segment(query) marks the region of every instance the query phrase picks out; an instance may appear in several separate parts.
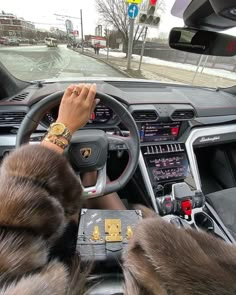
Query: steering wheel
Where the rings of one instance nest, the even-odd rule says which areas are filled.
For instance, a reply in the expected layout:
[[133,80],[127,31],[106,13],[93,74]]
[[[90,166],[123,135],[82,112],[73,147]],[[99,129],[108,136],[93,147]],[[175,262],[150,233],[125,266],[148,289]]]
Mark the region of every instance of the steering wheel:
[[[68,157],[73,168],[80,179],[80,172],[92,171],[97,170],[98,172],[97,182],[94,186],[83,188],[83,194],[88,198],[92,198],[102,196],[119,190],[124,187],[133,175],[136,169],[138,162],[140,150],[140,141],[137,126],[133,118],[126,108],[119,102],[112,97],[106,94],[97,92],[96,96],[103,104],[112,109],[129,132],[129,137],[123,137],[106,133],[102,130],[95,129],[91,130],[81,130],[74,133],[71,140],[71,143],[65,151],[66,156]],[[23,120],[18,131],[16,141],[16,147],[29,142],[31,135],[37,127],[40,121],[47,111],[55,106],[59,105],[64,92],[60,91],[50,95],[41,100],[32,107]],[[107,183],[106,170],[106,165],[108,153],[109,150],[113,151],[118,150],[127,150],[129,155],[129,160],[127,165],[120,177],[113,181]]]

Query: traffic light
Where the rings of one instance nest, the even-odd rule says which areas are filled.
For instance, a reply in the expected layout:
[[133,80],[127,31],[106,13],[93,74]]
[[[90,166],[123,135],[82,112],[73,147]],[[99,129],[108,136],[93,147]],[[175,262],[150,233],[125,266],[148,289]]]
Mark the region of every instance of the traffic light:
[[147,14],[145,13],[140,13],[139,15],[138,22],[139,24],[143,24],[143,26],[146,22],[147,18]]
[[160,21],[160,16],[156,16],[155,13],[157,4],[157,0],[147,0],[145,1],[143,7],[144,7],[140,12],[137,21],[139,25],[143,25],[151,27],[156,27],[159,25]]

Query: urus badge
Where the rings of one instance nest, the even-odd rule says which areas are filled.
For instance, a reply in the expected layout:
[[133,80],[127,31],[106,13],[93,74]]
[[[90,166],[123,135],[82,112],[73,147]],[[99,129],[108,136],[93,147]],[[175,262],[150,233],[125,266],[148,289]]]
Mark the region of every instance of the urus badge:
[[81,156],[85,159],[87,159],[91,156],[92,152],[92,149],[90,148],[81,148],[80,151]]

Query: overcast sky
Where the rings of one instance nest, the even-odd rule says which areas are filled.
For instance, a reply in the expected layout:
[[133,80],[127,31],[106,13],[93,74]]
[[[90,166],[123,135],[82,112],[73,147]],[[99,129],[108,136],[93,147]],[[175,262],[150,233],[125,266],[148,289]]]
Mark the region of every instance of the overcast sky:
[[[42,0],[38,1],[26,0],[1,0],[0,9],[10,13],[16,14],[19,17],[23,17],[27,20],[39,23],[45,23],[64,28],[64,23],[63,19],[55,16],[53,15],[56,14],[67,15],[76,17],[80,17],[80,8],[83,12],[84,34],[94,34],[95,28],[98,23],[99,19],[98,14],[96,10],[96,0],[76,0],[58,1]],[[163,17],[160,29],[163,31],[168,31],[170,27],[182,24],[182,21],[172,16],[170,18],[170,10],[175,0],[167,0],[167,13]],[[80,30],[80,21],[75,19],[71,19],[74,24],[74,28]],[[49,28],[50,25],[43,26],[42,24],[34,24],[38,27],[45,28]],[[151,35],[157,35],[157,30],[152,30]]]
[[[0,10],[11,13],[15,14],[19,17],[23,17],[27,20],[33,21],[37,27],[46,28],[47,30],[51,26],[55,26],[60,28],[65,29],[65,19],[54,16],[54,14],[69,15],[69,16],[80,17],[80,8],[83,12],[84,34],[94,34],[96,25],[99,24],[99,19],[98,14],[96,10],[96,0],[74,0],[58,1],[42,0],[38,1],[26,0],[1,0]],[[174,17],[170,14],[170,11],[175,1],[176,0],[166,0],[166,13],[160,18],[162,19],[159,30],[155,29],[149,30],[149,37],[158,37],[159,34],[163,32],[167,34],[172,27],[177,26],[182,26],[183,22],[181,19]],[[72,19],[74,25],[74,29],[80,30],[80,20]],[[38,23],[48,23],[45,26]]]

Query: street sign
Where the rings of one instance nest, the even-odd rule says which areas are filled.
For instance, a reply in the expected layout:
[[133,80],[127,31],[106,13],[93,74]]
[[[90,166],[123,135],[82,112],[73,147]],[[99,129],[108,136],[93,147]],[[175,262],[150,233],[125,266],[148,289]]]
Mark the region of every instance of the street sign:
[[135,4],[131,4],[130,6],[129,4],[128,11],[128,15],[130,19],[135,19],[137,17],[138,13],[139,10],[137,5]]
[[73,31],[73,24],[71,20],[67,19],[65,22],[66,27],[67,31]]
[[141,4],[142,2],[142,0],[127,0],[127,3],[129,3],[132,4],[130,3],[137,4]]

